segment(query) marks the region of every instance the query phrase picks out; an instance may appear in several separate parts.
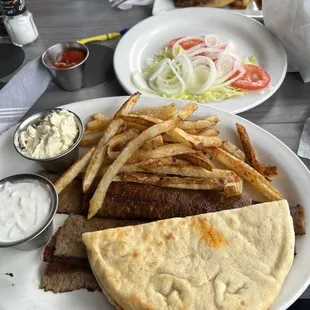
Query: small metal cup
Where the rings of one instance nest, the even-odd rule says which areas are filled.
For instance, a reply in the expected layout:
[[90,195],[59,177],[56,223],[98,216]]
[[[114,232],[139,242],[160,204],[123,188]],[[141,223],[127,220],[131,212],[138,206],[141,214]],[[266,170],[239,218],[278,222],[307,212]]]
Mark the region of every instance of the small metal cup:
[[[14,146],[18,153],[25,158],[38,162],[43,168],[50,172],[62,172],[69,168],[79,157],[79,149],[78,145],[80,141],[83,136],[84,130],[83,124],[80,118],[76,114],[71,111],[64,109],[58,108],[47,110],[34,114],[19,124],[15,132],[14,137]],[[43,120],[45,116],[53,112],[62,110],[65,110],[73,114],[75,118],[78,128],[78,134],[74,143],[67,151],[52,158],[43,159],[39,159],[26,156],[22,151],[19,138],[22,131],[26,130],[27,126],[38,124]]]
[[[66,42],[57,44],[51,47],[44,52],[41,59],[44,66],[50,71],[56,82],[61,88],[67,91],[75,91],[81,88],[85,85],[85,66],[89,55],[89,51],[87,47],[83,44],[75,42]],[[69,49],[75,49],[83,51],[85,53],[85,57],[83,61],[76,65],[69,68],[56,68],[52,66],[52,62],[56,61],[60,54]]]
[[13,247],[19,250],[26,251],[37,249],[47,242],[51,236],[53,231],[53,220],[55,216],[57,210],[58,204],[58,195],[56,190],[53,184],[49,180],[42,176],[34,174],[20,174],[16,175],[13,175],[1,180],[0,181],[0,185],[2,185],[6,182],[17,183],[21,181],[37,181],[48,190],[49,196],[51,200],[51,204],[50,211],[45,221],[42,225],[37,231],[26,237],[22,239],[16,241],[8,242],[2,242],[0,239],[0,248],[4,248]]

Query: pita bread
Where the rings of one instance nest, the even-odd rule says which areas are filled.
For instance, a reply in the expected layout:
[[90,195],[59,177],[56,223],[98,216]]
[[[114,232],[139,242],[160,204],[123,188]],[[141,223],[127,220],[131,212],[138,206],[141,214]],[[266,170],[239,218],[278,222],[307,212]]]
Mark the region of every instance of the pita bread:
[[174,218],[145,224],[83,234],[83,241],[87,248],[90,265],[101,287],[112,304],[118,309],[163,309],[192,309],[202,310],[225,309],[229,310],[238,309],[269,309],[278,295],[293,262],[295,235],[287,201],[283,200],[231,210],[182,218]]

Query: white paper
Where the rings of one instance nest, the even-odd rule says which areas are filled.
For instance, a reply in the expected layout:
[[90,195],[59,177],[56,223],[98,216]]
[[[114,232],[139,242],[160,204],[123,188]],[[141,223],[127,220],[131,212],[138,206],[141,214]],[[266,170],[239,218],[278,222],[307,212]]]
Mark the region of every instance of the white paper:
[[310,82],[310,0],[263,0],[263,8],[264,22],[267,28],[273,32],[282,42],[286,50],[291,66],[295,66],[298,70],[303,78],[304,82]]

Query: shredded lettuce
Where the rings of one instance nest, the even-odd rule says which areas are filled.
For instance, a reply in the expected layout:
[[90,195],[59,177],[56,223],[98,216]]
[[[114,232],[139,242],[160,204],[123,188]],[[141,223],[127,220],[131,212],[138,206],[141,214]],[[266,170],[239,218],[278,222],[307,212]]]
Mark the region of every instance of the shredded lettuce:
[[250,56],[242,60],[242,64],[258,64],[257,59],[255,56]]
[[[231,86],[226,86],[219,89],[216,89],[210,90],[198,95],[193,95],[186,92],[182,94],[177,96],[173,96],[172,98],[177,99],[187,100],[196,102],[201,103],[215,102],[220,101],[231,98],[245,95],[247,93],[242,90]],[[168,98],[168,96],[161,94],[162,97]]]

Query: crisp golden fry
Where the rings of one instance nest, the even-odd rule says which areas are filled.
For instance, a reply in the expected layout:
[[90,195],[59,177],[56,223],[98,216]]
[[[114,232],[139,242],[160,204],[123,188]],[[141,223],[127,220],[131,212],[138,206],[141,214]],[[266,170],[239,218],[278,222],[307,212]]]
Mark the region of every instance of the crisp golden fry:
[[182,154],[177,156],[178,158],[183,159],[187,161],[193,165],[198,166],[204,168],[208,170],[211,170],[215,168],[215,166],[212,160],[207,157],[206,155],[201,152],[196,152],[192,154]]
[[97,144],[100,140],[103,135],[103,132],[99,132],[85,131],[83,136],[79,144],[81,146],[93,146]]
[[241,195],[243,191],[243,184],[242,179],[240,179],[237,181],[229,182],[224,185],[224,192],[227,198],[228,197],[232,197]]
[[121,115],[125,115],[129,114],[137,102],[141,94],[140,92],[136,92],[131,96],[129,98],[120,108],[116,113],[115,112],[114,119],[115,119],[121,116]]
[[114,117],[109,117],[104,115],[100,113],[97,113],[90,118],[93,120],[98,120],[105,121],[109,121],[111,122],[113,118]]
[[175,175],[188,177],[192,177],[206,179],[216,179],[214,178],[226,180],[228,181],[226,182],[235,181],[236,179],[241,180],[234,172],[227,170],[213,169],[215,170],[210,171],[200,167],[191,165],[182,166],[180,165],[172,165],[170,166],[164,166],[149,168],[145,167],[144,170],[146,172],[157,174]]
[[217,116],[211,116],[207,118],[202,120],[194,121],[184,121],[180,126],[181,129],[186,130],[198,129],[202,130],[215,126],[219,121],[219,120]]
[[137,150],[129,160],[128,163],[130,162],[134,162],[146,160],[150,158],[160,158],[179,155],[179,154],[183,154],[194,153],[195,151],[186,145],[179,143],[181,144],[170,144],[159,147],[157,149],[148,151],[149,150]]
[[[171,138],[173,142],[182,143],[187,143],[189,142],[194,145],[196,149],[200,150],[204,147],[218,147],[222,145],[222,139],[216,137],[212,137],[192,135],[187,133],[183,130],[179,128],[176,128],[172,131],[166,134]],[[128,115],[120,116],[124,121],[135,122],[145,126],[150,126],[154,124],[162,122],[162,120],[156,118],[151,116],[141,115],[133,115],[132,114]],[[164,140],[168,141],[167,140],[164,135]]]
[[[182,143],[190,143],[194,145],[196,149],[200,150],[204,147],[218,147],[222,145],[222,139],[216,137],[212,137],[192,135],[187,133],[183,130],[179,128],[176,128],[172,131],[167,133],[167,134],[173,142]],[[147,126],[151,126],[154,124],[162,122],[162,120],[156,118],[151,116],[141,115],[135,115],[129,114],[131,115],[125,115],[120,117],[125,121],[138,123],[141,125]],[[164,140],[167,141],[166,137],[164,135]]]
[[141,125],[137,123],[127,122],[126,121],[124,125],[125,127],[125,131],[128,128],[129,129],[133,128],[139,130],[141,132],[148,128],[148,127]]
[[243,151],[242,151],[236,146],[230,142],[225,140],[222,146],[223,149],[232,155],[243,161],[245,161],[246,157]]
[[122,115],[121,117],[123,120],[124,121],[132,123],[135,123],[146,127],[150,127],[155,124],[158,123],[162,122],[162,120],[152,117],[154,116],[144,115],[137,115],[131,114],[129,115]]
[[113,179],[114,183],[115,181],[130,182],[146,184],[155,185],[160,181],[160,177],[155,175],[139,173],[133,173],[135,172],[131,173],[123,173],[117,176]]
[[215,159],[233,171],[242,178],[247,181],[251,184],[258,190],[268,199],[271,201],[280,200],[282,199],[282,195],[266,180],[264,176],[263,176],[250,166],[244,162],[221,149],[217,148],[206,148],[205,151]]
[[118,173],[120,169],[139,148],[147,141],[153,138],[178,126],[197,109],[197,104],[187,104],[172,118],[168,120],[161,123],[155,125],[147,129],[143,132],[137,137],[133,139],[116,159],[109,167],[107,171],[102,178],[90,202],[88,214],[88,219],[92,218],[98,211],[100,209],[106,195],[107,190],[114,178]]
[[164,187],[169,187],[178,188],[199,190],[222,190],[224,186],[223,182],[220,181],[222,180],[216,179],[207,179],[187,178],[167,177],[163,177],[160,181],[158,185]]
[[158,118],[162,120],[167,120],[172,117],[174,116],[177,111],[176,106],[174,103],[164,106],[161,106],[157,107],[140,109],[133,112],[132,114],[139,115],[147,115],[152,116]]
[[215,179],[206,179],[190,178],[168,177],[163,177],[161,180],[160,177],[156,175],[141,173],[124,173],[113,178],[114,183],[118,181],[127,182],[131,182],[145,184],[153,185],[162,187],[181,188],[185,189],[202,190],[223,190],[224,186],[221,180]]
[[83,156],[70,167],[56,182],[55,185],[56,191],[57,189],[58,194],[70,183],[77,177],[82,170],[86,167],[90,160],[93,153],[94,153],[95,149],[94,147],[91,149]]
[[120,152],[113,149],[115,149],[117,145],[122,144],[125,142],[127,142],[138,136],[141,133],[136,129],[131,129],[127,131],[120,134],[114,135],[116,136],[112,137],[108,143],[107,154],[110,157],[108,158],[114,159],[118,156]]
[[176,163],[177,161],[172,157],[162,157],[164,158],[149,159],[140,162],[133,165],[137,165],[140,169],[146,170],[144,169],[151,169],[157,167],[177,164]]
[[96,131],[96,132],[105,130],[110,123],[112,121],[98,120],[92,120],[86,124],[86,130],[92,131]]
[[130,97],[120,108],[116,113],[112,121],[108,126],[99,142],[86,170],[85,176],[83,180],[83,191],[87,192],[96,176],[99,170],[103,163],[106,153],[108,145],[107,144],[111,138],[115,135],[123,124],[123,120],[118,117],[123,116],[121,115],[130,113],[132,109],[136,103],[141,94],[137,92]]
[[83,189],[84,193],[86,193],[90,187],[97,174],[98,171],[102,165],[107,152],[108,144],[107,144],[109,141],[118,131],[123,122],[121,119],[113,119],[104,133],[98,144],[94,153],[88,165],[83,181]]
[[218,136],[220,132],[216,129],[214,128],[211,128],[204,130],[199,133],[199,135],[211,137],[214,136]]
[[175,131],[170,131],[169,134],[163,134],[163,138],[164,142],[175,143],[181,143],[186,145],[191,148],[192,146],[193,145],[184,138],[177,133],[173,132]]
[[[183,130],[179,128],[175,128],[173,132],[189,142],[198,150],[203,150],[203,148],[208,147],[220,147],[224,141],[220,138],[216,137],[209,137],[196,135],[192,135],[187,133]],[[166,134],[170,135],[170,131]]]
[[142,146],[141,148],[147,150],[152,150],[164,145],[164,143],[162,135],[158,135],[160,136],[154,137],[154,138],[150,140],[145,142]]
[[245,127],[240,124],[237,123],[236,126],[239,137],[242,143],[245,154],[245,156],[247,159],[250,165],[251,166],[260,173],[266,177],[273,177],[278,175],[278,170],[276,166],[267,166],[262,163],[259,159],[256,151],[253,145],[245,128]]

